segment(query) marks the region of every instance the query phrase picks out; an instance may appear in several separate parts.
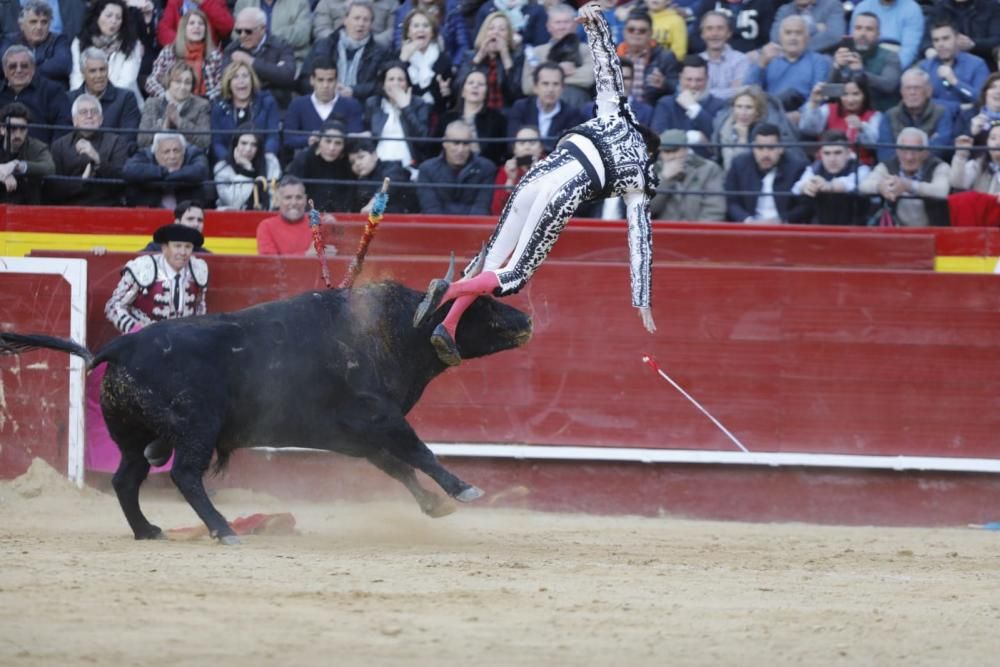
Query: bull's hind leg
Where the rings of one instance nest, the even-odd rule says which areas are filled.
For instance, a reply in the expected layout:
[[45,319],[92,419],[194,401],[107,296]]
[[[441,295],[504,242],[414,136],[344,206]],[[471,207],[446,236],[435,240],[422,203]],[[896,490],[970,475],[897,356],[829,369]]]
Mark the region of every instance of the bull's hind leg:
[[160,528],[150,523],[141,510],[139,504],[139,488],[148,475],[150,468],[149,464],[142,454],[141,449],[127,448],[123,447],[121,462],[112,479],[113,486],[121,508],[137,540],[144,539],[162,539],[163,535]]
[[136,539],[161,539],[163,535],[160,528],[150,523],[141,510],[139,502],[139,490],[149,473],[150,465],[143,455],[143,448],[153,437],[149,431],[133,422],[122,419],[118,413],[105,409],[104,416],[109,434],[121,453],[121,460],[117,469],[112,478],[112,482],[119,504]]
[[455,511],[455,506],[449,501],[421,486],[417,479],[413,468],[382,449],[368,456],[368,461],[390,476],[404,485],[410,492],[416,500],[421,509],[426,515],[437,518],[449,515]]
[[188,503],[209,529],[210,535],[219,539],[222,544],[240,544],[238,537],[222,514],[214,507],[204,487],[203,478],[210,465],[218,434],[210,429],[200,429],[194,433],[189,432],[174,438],[174,462],[171,469],[171,478]]

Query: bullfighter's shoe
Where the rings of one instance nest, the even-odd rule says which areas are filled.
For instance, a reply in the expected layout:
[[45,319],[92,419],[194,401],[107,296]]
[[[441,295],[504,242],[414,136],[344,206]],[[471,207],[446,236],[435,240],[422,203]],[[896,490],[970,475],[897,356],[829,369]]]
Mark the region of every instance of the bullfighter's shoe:
[[449,280],[445,279],[433,279],[430,282],[424,298],[418,306],[415,313],[413,321],[413,327],[416,328],[423,326],[430,317],[439,307],[443,298],[451,284]]
[[430,339],[440,360],[448,366],[456,366],[460,364],[462,360],[460,353],[454,340],[443,324],[439,324],[435,329]]

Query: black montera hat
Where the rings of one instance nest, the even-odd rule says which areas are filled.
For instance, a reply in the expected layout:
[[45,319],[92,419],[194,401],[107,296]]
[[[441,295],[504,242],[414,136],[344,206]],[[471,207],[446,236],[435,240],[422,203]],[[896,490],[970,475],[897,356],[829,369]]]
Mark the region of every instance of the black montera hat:
[[186,242],[191,243],[196,247],[201,247],[204,243],[204,237],[197,229],[183,225],[174,223],[163,226],[157,229],[154,234],[153,239],[156,243],[165,244],[171,241]]

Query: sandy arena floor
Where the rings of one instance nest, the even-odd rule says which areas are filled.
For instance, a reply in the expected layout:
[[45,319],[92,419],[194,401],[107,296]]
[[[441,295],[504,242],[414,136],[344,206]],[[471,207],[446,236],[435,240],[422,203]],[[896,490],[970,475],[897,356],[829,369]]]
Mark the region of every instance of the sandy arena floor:
[[[0,484],[0,665],[240,665],[677,665],[856,665],[987,665],[1000,663],[1000,534],[966,529],[932,530],[735,524],[624,517],[609,518],[468,507],[445,519],[430,520],[406,503],[332,504],[288,503],[266,495],[237,490],[221,490],[214,500],[230,519],[255,512],[293,511],[301,534],[283,537],[247,536],[240,547],[222,548],[210,540],[135,542],[113,497],[90,489],[79,492],[48,466],[35,464],[22,478]],[[146,514],[163,529],[195,525],[197,518],[175,492],[145,493]]]

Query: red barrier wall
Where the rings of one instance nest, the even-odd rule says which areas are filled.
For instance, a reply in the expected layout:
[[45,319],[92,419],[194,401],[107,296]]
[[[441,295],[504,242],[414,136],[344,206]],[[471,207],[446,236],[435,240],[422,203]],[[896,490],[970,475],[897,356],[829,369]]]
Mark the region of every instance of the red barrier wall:
[[[414,425],[427,440],[728,450],[732,447],[720,432],[639,361],[646,352],[658,357],[662,367],[755,451],[988,457],[996,456],[995,435],[1000,428],[1000,299],[994,276],[920,272],[655,265],[655,314],[660,328],[655,338],[645,333],[630,302],[626,266],[599,262],[583,264],[550,260],[512,303],[532,313],[536,336],[526,349],[467,364],[435,381],[413,414]],[[212,257],[209,307],[215,311],[232,310],[320,286],[314,259]],[[89,340],[95,348],[115,334],[101,312],[126,255],[89,258]],[[441,270],[440,262],[415,258],[371,258],[364,278],[387,277],[420,287]],[[333,261],[334,276],[342,274],[346,260]]]
[[[529,287],[509,301],[533,314],[536,337],[525,349],[465,364],[434,382],[411,417],[419,433],[429,441],[510,442],[733,450],[732,445],[683,398],[639,362],[647,352],[753,450],[996,458],[1000,306],[993,276],[926,272],[929,240],[964,254],[995,254],[995,230],[852,230],[781,227],[761,230],[722,225],[657,224],[655,312],[660,330],[655,338],[644,332],[630,303],[621,223],[573,224]],[[995,520],[1000,501],[1000,477],[987,475],[789,468],[453,459],[447,462],[457,473],[484,487],[496,502],[550,509],[680,515],[730,519],[909,524],[949,524]],[[242,452],[233,460],[229,482],[320,498],[403,492],[368,465],[329,455]],[[490,229],[484,225],[440,220],[432,227],[384,223],[363,279],[390,277],[419,288],[442,271],[442,240],[452,240],[458,252],[471,252]],[[315,259],[210,257],[211,274],[210,309],[230,310],[321,286]],[[128,254],[97,257],[75,254],[89,260],[88,342],[93,350],[115,333],[101,312]],[[0,320],[0,326],[52,331],[48,319],[30,320],[32,312],[18,305],[15,315]],[[121,232],[145,233],[159,223],[116,209],[101,225],[121,219],[134,227]],[[210,224],[232,225],[233,235],[246,235],[246,221],[260,214],[210,214]],[[31,209],[31,215],[48,216],[56,226],[69,224],[57,209]],[[54,354],[49,364],[65,384],[67,358]],[[921,270],[849,270],[852,266],[888,265]],[[41,287],[0,288],[2,297]],[[343,258],[331,261],[335,278],[347,267]],[[2,441],[0,476],[10,448]],[[65,386],[53,392],[51,406],[65,395]],[[3,374],[9,407],[13,384]],[[68,331],[68,314],[63,314],[59,332]],[[697,265],[706,258],[729,266]],[[30,401],[14,407],[32,414]],[[7,209],[5,220],[26,209]],[[664,254],[688,264],[664,262]]]
[[[41,351],[27,356],[0,356],[0,478],[16,477],[26,470],[34,457],[41,457],[60,470],[66,470],[68,414],[69,356],[60,353]],[[0,273],[0,331],[43,332],[67,338],[70,332],[70,286],[61,276]]]

